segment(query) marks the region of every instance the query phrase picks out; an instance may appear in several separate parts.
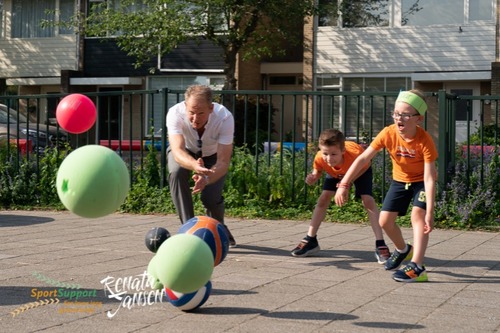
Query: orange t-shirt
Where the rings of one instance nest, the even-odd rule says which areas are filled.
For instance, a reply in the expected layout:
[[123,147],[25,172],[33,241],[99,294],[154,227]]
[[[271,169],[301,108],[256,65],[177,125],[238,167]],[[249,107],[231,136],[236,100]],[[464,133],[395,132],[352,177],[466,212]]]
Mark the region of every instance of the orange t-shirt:
[[378,151],[383,148],[386,148],[392,160],[393,172],[393,179],[400,182],[416,182],[423,181],[424,177],[424,164],[433,162],[437,159],[438,155],[433,139],[424,129],[418,126],[415,138],[409,142],[401,138],[395,123],[384,128],[376,137],[369,146]]
[[[347,172],[349,168],[357,157],[362,154],[364,150],[361,146],[354,142],[350,141],[345,141],[345,150],[343,154],[343,158],[344,160],[342,164],[333,167],[327,164],[324,160],[321,151],[317,153],[314,160],[313,167],[316,170],[320,173],[324,171],[332,177],[339,179],[342,179]],[[366,171],[370,164],[367,164],[362,172]]]

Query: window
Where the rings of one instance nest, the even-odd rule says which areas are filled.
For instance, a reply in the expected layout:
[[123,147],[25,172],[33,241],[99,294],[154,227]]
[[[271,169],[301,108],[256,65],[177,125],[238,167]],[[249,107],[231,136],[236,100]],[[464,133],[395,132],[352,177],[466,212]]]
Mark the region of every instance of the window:
[[[74,0],[59,0],[59,21],[62,22],[70,22],[72,18],[75,14],[75,7]],[[60,28],[59,26],[59,34],[72,34],[73,32],[73,28],[61,26]]]
[[[428,0],[402,0],[402,17],[401,24],[413,26],[442,25],[447,24],[463,24],[471,21],[484,20],[494,20],[494,3],[490,0],[444,0],[438,1]],[[464,10],[464,6],[469,9],[468,13]]]
[[297,80],[296,76],[276,76],[274,75],[269,77],[269,84],[272,85],[295,85],[297,84]]
[[494,20],[494,3],[490,0],[476,0],[474,1],[469,1],[469,21],[486,20]]
[[[12,5],[12,19],[11,38],[30,38],[53,37],[56,35],[56,28],[54,26],[42,27],[41,24],[43,20],[51,21],[62,20],[68,21],[74,15],[74,0],[39,0],[35,2],[26,0],[13,0]],[[72,33],[72,28],[57,28],[57,33]],[[59,13],[58,19],[54,13],[58,11]]]
[[[402,26],[420,26],[454,24],[465,24],[469,22],[481,20],[494,21],[495,5],[494,0],[383,0],[319,0],[319,11],[318,22],[319,26],[332,26],[344,28],[399,26],[399,21]],[[394,16],[393,8],[401,8],[401,15]],[[393,23],[390,18],[394,17]]]
[[[463,99],[458,99],[456,102],[455,113],[455,117],[457,121],[467,121],[469,116],[468,115],[468,101]],[[459,95],[465,95],[472,96],[473,94],[473,90],[471,89],[451,89],[450,93],[458,96]],[[472,115],[470,117],[472,120]]]
[[402,0],[402,14],[401,25],[420,26],[454,24],[462,24],[465,22],[464,11],[464,0],[442,0],[438,1],[430,0]]
[[392,0],[320,0],[319,5],[320,14],[319,17],[319,26],[337,26],[345,28],[367,27],[374,26],[389,26],[390,4]]
[[[345,108],[345,121],[347,130],[346,137],[356,137],[362,133],[356,133],[354,129],[360,128],[367,132],[371,129],[372,133],[378,132],[392,120],[388,115],[391,111],[394,105],[396,97],[390,97],[376,96],[379,92],[396,92],[402,90],[407,90],[411,88],[411,79],[408,77],[345,77],[341,80],[327,75],[317,77],[318,91],[327,91],[341,91],[346,93],[342,98],[338,97],[323,97],[318,101],[320,130],[330,127],[339,127],[342,125],[337,122]],[[374,92],[374,96],[349,96],[349,92]]]

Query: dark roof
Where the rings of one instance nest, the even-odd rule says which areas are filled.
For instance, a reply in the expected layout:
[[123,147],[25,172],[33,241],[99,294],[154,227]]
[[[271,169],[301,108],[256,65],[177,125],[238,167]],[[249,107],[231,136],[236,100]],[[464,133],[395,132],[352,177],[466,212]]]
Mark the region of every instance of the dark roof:
[[[139,68],[134,68],[134,59],[121,50],[113,39],[85,39],[84,43],[84,76],[89,77],[107,77],[130,76],[142,76],[150,74],[148,69],[157,67],[156,57]],[[212,42],[204,40],[193,40],[183,44],[168,54],[164,56],[161,62],[161,68],[169,70],[187,70],[194,69],[203,72],[203,70],[222,70],[224,65],[222,48],[215,45]]]

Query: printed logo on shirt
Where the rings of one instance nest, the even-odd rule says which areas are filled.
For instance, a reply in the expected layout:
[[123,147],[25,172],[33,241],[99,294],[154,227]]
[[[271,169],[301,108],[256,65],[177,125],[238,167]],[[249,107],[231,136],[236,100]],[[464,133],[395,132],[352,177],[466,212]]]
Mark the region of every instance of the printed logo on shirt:
[[411,158],[415,158],[416,153],[414,149],[407,149],[407,148],[402,146],[398,146],[396,150],[396,155],[399,156]]

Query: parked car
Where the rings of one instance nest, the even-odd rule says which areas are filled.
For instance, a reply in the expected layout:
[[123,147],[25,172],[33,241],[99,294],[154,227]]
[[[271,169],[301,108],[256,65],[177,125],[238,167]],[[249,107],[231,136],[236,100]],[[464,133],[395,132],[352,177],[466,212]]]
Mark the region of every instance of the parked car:
[[49,147],[62,147],[67,143],[69,138],[67,132],[53,125],[39,124],[29,120],[25,115],[20,112],[8,107],[4,104],[0,104],[0,141],[8,140],[12,141],[18,138],[31,140],[33,152],[43,153],[44,150]]

